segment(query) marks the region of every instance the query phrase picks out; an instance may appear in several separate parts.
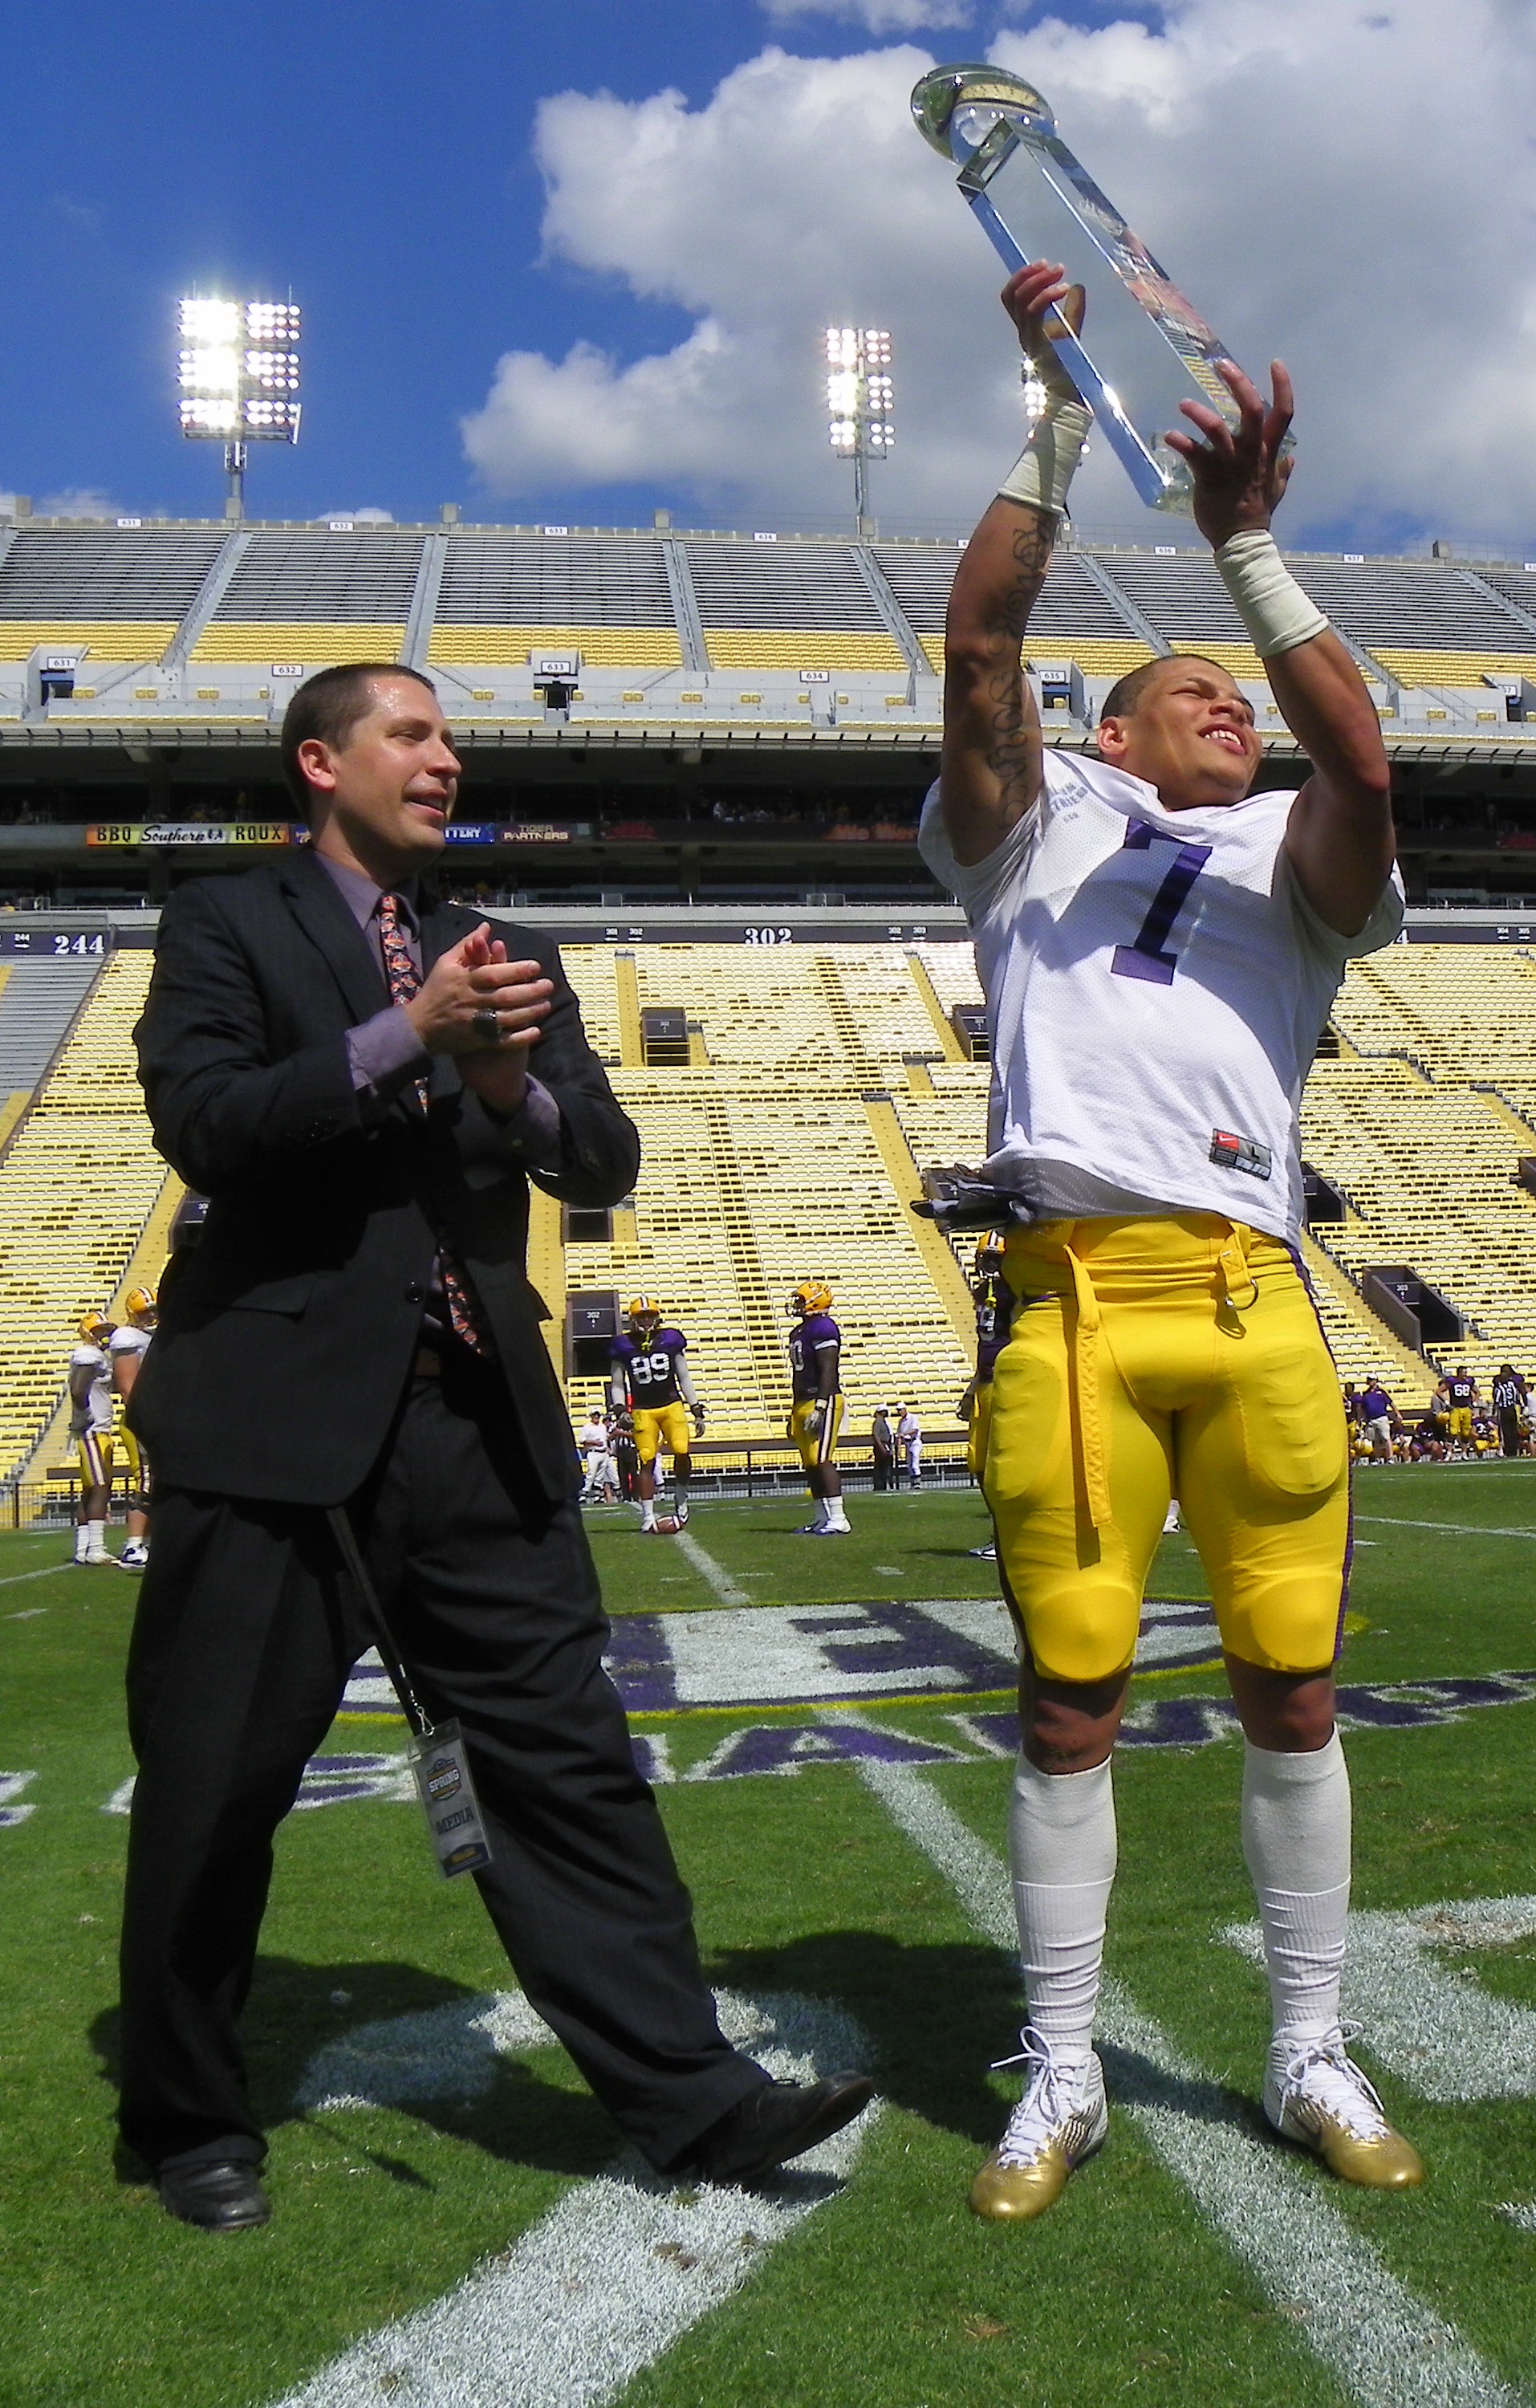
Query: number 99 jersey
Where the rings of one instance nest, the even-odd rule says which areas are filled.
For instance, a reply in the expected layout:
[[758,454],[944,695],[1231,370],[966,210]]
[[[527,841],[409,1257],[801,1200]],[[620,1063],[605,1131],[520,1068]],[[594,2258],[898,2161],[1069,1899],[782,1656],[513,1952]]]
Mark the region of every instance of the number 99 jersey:
[[616,1340],[610,1359],[622,1369],[626,1402],[631,1411],[651,1412],[684,1402],[679,1374],[680,1362],[686,1350],[686,1340],[676,1327],[657,1327],[644,1341],[626,1336]]
[[989,1176],[1027,1197],[1043,1219],[1163,1211],[1213,1212],[1294,1243],[1303,1207],[1297,1118],[1303,1083],[1347,961],[1391,941],[1402,924],[1402,889],[1395,872],[1361,933],[1346,938],[1327,926],[1299,890],[1284,845],[1295,791],[1259,791],[1234,804],[1170,810],[1153,785],[1095,758],[1045,751],[1042,796],[981,863],[959,865],[944,832],[936,783],[926,800],[919,839],[927,866],[965,906],[993,1028],[994,1085]]

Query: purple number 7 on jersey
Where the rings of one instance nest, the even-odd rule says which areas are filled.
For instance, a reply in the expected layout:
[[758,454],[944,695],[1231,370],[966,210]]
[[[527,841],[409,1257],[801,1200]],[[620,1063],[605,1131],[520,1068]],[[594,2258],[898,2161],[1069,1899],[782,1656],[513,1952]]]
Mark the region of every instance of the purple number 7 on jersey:
[[1112,973],[1166,984],[1173,982],[1178,956],[1162,949],[1181,910],[1212,853],[1212,847],[1183,843],[1138,819],[1130,820],[1122,849],[1149,851],[1156,840],[1177,845],[1175,859],[1159,885],[1133,944],[1115,948],[1112,962]]

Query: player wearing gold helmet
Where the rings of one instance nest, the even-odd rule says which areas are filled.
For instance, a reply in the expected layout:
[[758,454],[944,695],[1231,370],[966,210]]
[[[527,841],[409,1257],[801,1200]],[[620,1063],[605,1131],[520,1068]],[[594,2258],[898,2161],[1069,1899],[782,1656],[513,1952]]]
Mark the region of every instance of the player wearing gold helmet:
[[[652,1296],[633,1297],[626,1311],[626,1334],[615,1340],[610,1358],[610,1398],[616,1411],[631,1412],[639,1468],[642,1535],[679,1528],[688,1518],[687,1490],[690,1475],[689,1414],[696,1434],[703,1435],[706,1414],[695,1391],[685,1355],[686,1340],[676,1326],[663,1326],[660,1302]],[[655,1463],[663,1444],[671,1455],[676,1502],[674,1515],[658,1524],[655,1507]]]
[[792,1401],[787,1431],[799,1449],[810,1492],[817,1507],[816,1519],[799,1528],[797,1535],[829,1536],[849,1534],[835,1454],[844,1409],[840,1387],[840,1329],[830,1314],[832,1294],[825,1283],[808,1279],[796,1285],[787,1307],[797,1325],[788,1341],[792,1381]]

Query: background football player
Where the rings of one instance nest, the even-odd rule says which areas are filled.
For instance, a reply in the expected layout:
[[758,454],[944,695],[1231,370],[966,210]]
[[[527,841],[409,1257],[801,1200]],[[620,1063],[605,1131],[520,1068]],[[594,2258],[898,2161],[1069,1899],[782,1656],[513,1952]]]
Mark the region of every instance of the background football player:
[[[108,1349],[115,1392],[125,1408],[157,1323],[157,1302],[152,1289],[137,1286],[130,1290],[124,1301],[125,1322],[113,1328]],[[117,1561],[127,1570],[142,1570],[148,1566],[148,1519],[150,1494],[150,1469],[136,1435],[124,1417],[118,1426],[115,1442],[122,1450],[128,1475],[126,1541]]]
[[830,1314],[832,1293],[824,1282],[804,1281],[794,1289],[787,1308],[797,1325],[788,1341],[792,1381],[792,1401],[787,1432],[798,1447],[811,1495],[817,1504],[817,1518],[797,1529],[797,1535],[844,1535],[850,1530],[842,1501],[840,1475],[834,1460],[845,1405],[840,1391],[840,1329]]
[[989,1011],[998,1110],[984,1176],[1020,1208],[1004,1250],[1019,1307],[995,1371],[986,1478],[1004,1585],[1022,1628],[1021,1742],[1009,1830],[1027,2009],[1025,2094],[971,2193],[978,2214],[1019,2221],[1046,2210],[1108,2128],[1093,2025],[1117,1844],[1111,1762],[1135,1652],[1141,1603],[1172,1485],[1207,1574],[1244,1742],[1242,1841],[1259,1905],[1273,2018],[1262,2095],[1270,2123],[1350,2181],[1387,2189],[1418,2182],[1423,2169],[1348,2051],[1339,2006],[1350,1882],[1350,1786],[1333,1712],[1349,1526],[1349,1455],[1336,1376],[1294,1253],[1303,1197],[1297,1120],[1302,1085],[1347,961],[1391,940],[1402,924],[1386,760],[1375,707],[1347,650],[1285,567],[1268,528],[1289,475],[1290,386],[1277,363],[1270,405],[1227,362],[1229,417],[1193,400],[1172,442],[1190,466],[1194,515],[1309,772],[1299,790],[1255,789],[1263,752],[1251,702],[1226,666],[1194,655],[1155,658],[1116,683],[1100,711],[1095,755],[1047,750],[1020,651],[1091,417],[1041,327],[1057,306],[1079,323],[1083,296],[1047,262],[1013,277],[1003,298],[1047,399],[1024,454],[963,551],[948,606],[941,778],[926,801],[919,838],[929,867],[965,906]]
[[69,1357],[68,1386],[71,1404],[70,1430],[77,1445],[82,1488],[78,1508],[74,1563],[98,1565],[114,1561],[105,1544],[112,1477],[114,1412],[109,1351],[114,1327],[103,1313],[92,1312],[85,1314],[79,1326],[79,1340]]
[[676,1326],[663,1326],[658,1300],[641,1296],[631,1300],[626,1312],[626,1334],[616,1340],[611,1354],[610,1396],[614,1408],[630,1412],[638,1457],[642,1534],[657,1531],[655,1462],[662,1444],[671,1455],[676,1501],[675,1521],[680,1526],[688,1519],[687,1489],[690,1476],[689,1413],[696,1435],[704,1435],[705,1411],[694,1389],[685,1355],[686,1339]]
[[1481,1393],[1477,1383],[1464,1364],[1442,1377],[1438,1392],[1444,1401],[1448,1412],[1450,1437],[1453,1449],[1469,1454],[1472,1451],[1474,1409],[1481,1401]]

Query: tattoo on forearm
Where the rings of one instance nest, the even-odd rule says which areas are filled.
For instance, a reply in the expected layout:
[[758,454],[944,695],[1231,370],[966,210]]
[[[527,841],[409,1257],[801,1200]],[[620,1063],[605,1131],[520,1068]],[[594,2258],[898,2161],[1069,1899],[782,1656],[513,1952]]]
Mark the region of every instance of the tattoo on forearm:
[[1021,651],[1028,617],[1042,586],[1054,548],[1058,524],[1054,515],[1037,511],[1014,531],[1012,545],[1012,575],[994,598],[988,612],[987,649],[994,662],[985,683],[985,707],[988,723],[987,761],[1006,799],[1018,781],[1032,778],[1038,725],[1021,665]]

